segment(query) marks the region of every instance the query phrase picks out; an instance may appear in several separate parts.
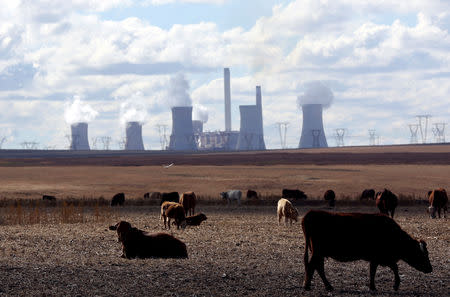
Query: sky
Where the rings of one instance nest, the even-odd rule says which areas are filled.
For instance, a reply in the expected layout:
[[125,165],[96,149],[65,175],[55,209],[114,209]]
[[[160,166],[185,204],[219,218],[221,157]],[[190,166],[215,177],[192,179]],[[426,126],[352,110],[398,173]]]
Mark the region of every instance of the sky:
[[[70,123],[80,118],[89,122],[89,137],[92,148],[103,148],[93,140],[111,136],[111,149],[119,149],[125,134],[125,121],[134,119],[143,122],[143,138],[146,149],[161,149],[158,125],[172,126],[170,107],[179,104],[193,104],[194,117],[199,114],[208,119],[203,128],[208,131],[224,130],[223,67],[230,67],[231,76],[232,129],[239,130],[239,105],[255,104],[255,86],[262,86],[265,144],[270,150],[282,147],[277,122],[289,122],[285,141],[289,148],[298,147],[302,123],[302,112],[297,103],[299,97],[305,96],[308,85],[319,80],[331,90],[334,99],[323,112],[324,129],[330,146],[336,146],[336,129],[345,129],[344,145],[370,145],[369,130],[375,130],[377,144],[395,144],[410,143],[410,125],[419,123],[415,115],[431,115],[428,125],[427,142],[436,142],[432,131],[436,123],[450,123],[450,1],[438,0],[377,0],[298,0],[294,1],[268,0],[76,0],[70,1],[48,0],[0,0],[0,143],[4,149],[20,148],[33,141],[39,149],[66,149],[69,145]],[[446,127],[445,139],[450,140],[450,127]]]

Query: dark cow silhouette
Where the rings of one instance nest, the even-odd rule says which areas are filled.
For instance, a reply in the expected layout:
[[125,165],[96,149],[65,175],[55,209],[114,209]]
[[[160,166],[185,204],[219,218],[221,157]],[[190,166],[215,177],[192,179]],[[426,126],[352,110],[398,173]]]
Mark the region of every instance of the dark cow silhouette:
[[185,214],[187,216],[189,211],[189,215],[194,215],[195,213],[195,208],[197,200],[196,196],[194,192],[184,192],[180,198],[179,203],[184,206]]
[[298,200],[299,199],[307,199],[307,195],[304,192],[297,189],[293,190],[294,189],[283,189],[282,192],[282,198],[289,198]]
[[256,191],[252,190],[248,189],[250,190],[248,190],[246,195],[247,199],[258,199],[259,197],[258,198],[258,193]]
[[148,192],[146,193],[145,193],[143,197],[145,198],[143,199],[149,199],[150,197],[150,193]]
[[203,221],[207,220],[206,214],[200,213],[199,214],[191,216],[186,217],[186,224],[192,226],[199,226]]
[[336,196],[334,191],[332,190],[327,190],[324,194],[324,200],[328,201],[328,203],[330,207],[334,207],[335,205],[335,198]]
[[360,200],[374,200],[375,198],[375,190],[373,189],[364,189],[360,197]]
[[429,204],[430,202],[429,211],[431,219],[436,217],[436,209],[438,213],[438,217],[441,218],[441,209],[443,212],[444,219],[446,216],[448,200],[448,197],[445,189],[441,188],[428,192]]
[[161,194],[161,198],[160,205],[164,202],[166,201],[177,202],[178,204],[180,197],[178,192],[170,192],[168,193],[163,193]]
[[376,198],[376,204],[382,214],[390,215],[393,219],[395,211],[395,210],[398,204],[398,200],[397,196],[387,189],[383,189],[385,190],[382,192],[378,192]]
[[129,259],[134,258],[148,258],[152,257],[161,258],[188,258],[186,246],[183,242],[168,234],[162,233],[158,233],[149,235],[143,231],[131,226],[131,224],[125,221],[121,221],[114,226],[109,227],[110,230],[117,230],[118,239],[122,244],[122,248],[123,252],[122,257]]
[[123,193],[116,193],[118,194],[114,195],[111,201],[111,206],[115,206],[120,205],[120,206],[124,205],[125,199],[125,194]]
[[[400,282],[397,263],[401,259],[414,268],[427,274],[432,271],[425,242],[416,240],[406,233],[394,220],[383,214],[341,213],[333,213],[316,210],[311,210],[303,217],[302,224],[305,240],[305,249],[304,258],[305,272],[304,289],[309,290],[315,269],[322,279],[327,290],[332,290],[333,288],[326,278],[324,268],[324,258],[329,257],[335,260],[343,262],[362,260],[370,262],[370,289],[375,291],[375,275],[378,265],[391,267],[395,277],[394,289],[398,290]],[[309,260],[308,251],[313,253]]]
[[56,197],[51,195],[43,195],[42,200],[47,201],[56,201]]

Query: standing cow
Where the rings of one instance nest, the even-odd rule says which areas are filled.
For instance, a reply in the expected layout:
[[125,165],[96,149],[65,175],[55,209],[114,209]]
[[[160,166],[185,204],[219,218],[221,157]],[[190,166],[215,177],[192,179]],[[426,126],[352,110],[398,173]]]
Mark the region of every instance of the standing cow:
[[114,195],[111,201],[111,206],[115,206],[120,205],[118,206],[123,206],[125,201],[125,194],[123,193],[116,193],[118,194]]
[[258,199],[258,195],[256,191],[252,190],[249,189],[246,194],[246,198],[249,199]]
[[282,192],[282,198],[284,198],[288,199],[288,198],[296,200],[303,199],[307,199],[307,195],[302,191],[297,189],[294,190],[290,189],[283,189]]
[[[325,277],[324,264],[324,258],[329,257],[335,260],[343,262],[362,260],[370,262],[370,290],[375,290],[375,275],[378,265],[391,267],[395,277],[394,289],[398,290],[400,283],[397,262],[401,259],[414,268],[425,273],[430,273],[432,269],[425,242],[416,240],[409,235],[392,219],[387,216],[380,214],[346,213],[333,213],[316,210],[311,210],[303,217],[302,226],[305,239],[305,249],[304,258],[305,272],[304,289],[309,290],[311,286],[311,280],[316,269],[322,279],[327,290],[333,290],[332,286]],[[309,260],[308,251],[313,253]]]
[[176,202],[178,203],[180,197],[178,192],[171,192],[167,193],[162,193],[161,195],[161,199],[160,204],[161,206],[163,202],[167,201]]
[[398,204],[398,200],[397,196],[390,191],[386,189],[385,188],[383,192],[378,192],[377,194],[376,201],[376,205],[379,209],[381,213],[388,215],[390,214],[392,219],[394,216],[395,210]]
[[336,196],[334,191],[332,190],[327,190],[324,194],[324,199],[326,202],[327,200],[330,207],[334,207],[335,205],[335,198]]
[[193,192],[187,192],[183,193],[179,201],[180,204],[183,205],[185,211],[185,215],[187,216],[189,210],[189,215],[194,215],[195,213],[195,208],[197,199],[195,193]]
[[228,201],[226,202],[230,205],[232,200],[236,200],[238,203],[239,206],[240,204],[241,199],[242,195],[242,192],[239,190],[228,190],[230,191],[220,193],[220,194],[223,200],[224,199]]
[[360,200],[374,200],[375,198],[375,190],[373,189],[364,189],[360,197]]
[[445,189],[441,188],[432,191],[428,192],[429,203],[430,203],[429,209],[430,217],[434,219],[435,217],[436,219],[436,211],[437,209],[438,217],[441,218],[441,209],[443,212],[444,219],[446,216],[448,200],[448,197]]

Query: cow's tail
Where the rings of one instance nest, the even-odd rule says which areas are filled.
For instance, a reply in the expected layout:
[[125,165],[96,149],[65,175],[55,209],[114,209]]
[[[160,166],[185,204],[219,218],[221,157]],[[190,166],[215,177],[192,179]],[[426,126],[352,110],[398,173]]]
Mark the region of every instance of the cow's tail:
[[302,225],[302,227],[304,235],[305,241],[305,245],[304,262],[305,264],[308,263],[309,257],[309,250],[313,251],[312,250],[311,242],[310,237],[310,236],[305,227],[305,223],[303,220]]

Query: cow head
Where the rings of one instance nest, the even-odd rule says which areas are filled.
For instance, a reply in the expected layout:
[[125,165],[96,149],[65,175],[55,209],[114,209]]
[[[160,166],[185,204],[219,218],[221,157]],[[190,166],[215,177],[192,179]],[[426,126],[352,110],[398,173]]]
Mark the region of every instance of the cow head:
[[432,267],[429,258],[426,242],[422,240],[418,241],[414,241],[414,245],[409,248],[405,249],[405,256],[403,260],[416,269],[422,272],[427,273],[432,272]]
[[112,230],[116,230],[118,235],[118,241],[120,242],[124,242],[124,240],[128,232],[132,229],[131,224],[125,221],[120,221],[120,222],[113,226],[110,226],[109,229]]
[[227,192],[221,192],[220,195],[222,198],[223,199],[227,199],[228,195],[227,196]]
[[436,218],[436,211],[435,207],[431,206],[429,206],[428,211],[430,215],[431,218],[434,219]]

